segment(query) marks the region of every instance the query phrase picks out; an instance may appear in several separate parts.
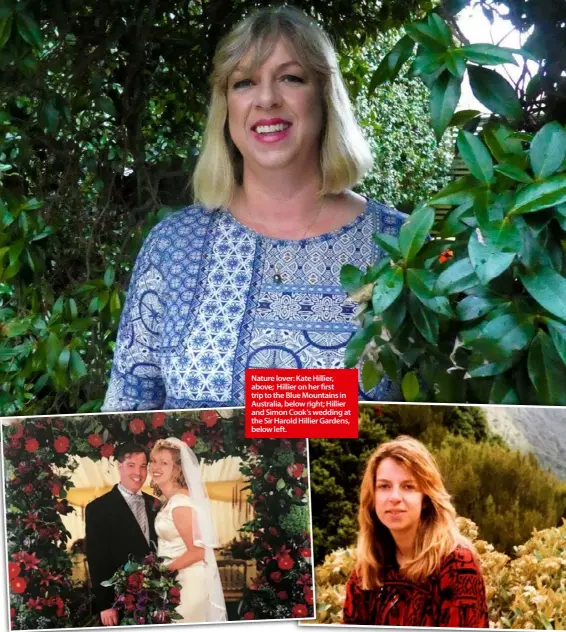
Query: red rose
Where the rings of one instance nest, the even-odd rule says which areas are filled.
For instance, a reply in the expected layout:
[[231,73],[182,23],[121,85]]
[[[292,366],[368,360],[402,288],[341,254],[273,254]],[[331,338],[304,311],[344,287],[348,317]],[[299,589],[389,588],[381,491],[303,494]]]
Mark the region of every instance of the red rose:
[[97,433],[92,433],[88,435],[88,443],[93,447],[99,447],[103,442],[101,435]]
[[286,600],[288,599],[288,595],[287,592],[283,591],[278,591],[277,594],[278,599],[282,600]]
[[298,441],[296,445],[297,452],[300,454],[304,454],[306,447],[306,442],[302,441]]
[[308,559],[306,558],[311,558],[312,554],[311,549],[307,547],[302,547],[304,548],[299,549],[299,553],[303,558]]
[[255,616],[253,612],[249,611],[242,616],[243,620],[251,620],[255,619]]
[[181,440],[187,444],[191,448],[195,445],[196,441],[196,436],[193,431],[187,431],[181,436]]
[[144,577],[142,573],[137,572],[130,575],[127,580],[128,587],[136,591],[141,589],[143,583]]
[[268,473],[265,478],[267,482],[271,484],[273,483],[278,479],[272,473]]
[[69,439],[65,436],[59,436],[54,442],[54,448],[56,452],[60,453],[64,453],[68,450],[70,443]]
[[250,445],[248,449],[249,452],[254,455],[258,455],[260,453],[255,445]]
[[18,577],[21,569],[21,567],[19,563],[11,562],[8,563],[9,571],[9,578],[10,580],[15,578]]
[[110,444],[106,443],[100,447],[100,453],[102,457],[104,457],[108,458],[113,455],[114,451],[114,446]]
[[168,592],[170,598],[171,597],[179,597],[180,595],[180,590],[179,588],[174,586],[175,587],[171,587]]
[[303,474],[305,468],[303,464],[297,463],[293,463],[295,464],[291,464],[287,467],[287,471],[290,477],[291,476],[292,476],[296,478],[300,478]]
[[38,441],[34,438],[28,438],[25,442],[25,448],[27,452],[32,453],[36,451],[39,447],[39,445]]
[[303,591],[305,600],[308,605],[313,605],[313,591],[311,587],[309,586],[304,586],[304,587]]
[[252,473],[255,477],[259,477],[263,475],[264,473],[264,472],[263,468],[257,466],[252,469]]
[[29,483],[25,485],[23,489],[26,494],[28,495],[32,493],[34,489],[33,485],[30,483]]
[[10,435],[11,440],[16,440],[22,437],[24,432],[22,424],[18,423],[14,423],[11,427],[15,429],[15,432]]
[[56,482],[54,482],[49,485],[49,488],[53,496],[57,497],[60,495],[61,489],[61,484]]
[[11,592],[18,594],[25,592],[27,585],[27,583],[25,579],[21,577],[15,577],[10,580],[10,584]]
[[274,536],[278,535],[278,530],[274,527],[270,527],[269,530],[269,534]]
[[281,556],[280,556],[278,560],[278,565],[281,570],[289,570],[293,568],[294,567],[294,563],[293,558],[286,554]]
[[66,614],[65,609],[64,603],[61,598],[60,596],[56,596],[55,600],[55,604],[57,608],[56,612],[56,616],[60,618],[61,617],[62,617]]
[[200,412],[200,418],[203,423],[208,427],[214,426],[217,422],[219,417],[216,411],[210,410],[205,410]]
[[308,612],[306,605],[302,604],[297,604],[293,607],[292,612],[292,617],[295,618],[302,618],[306,616],[307,616]]
[[293,492],[294,496],[298,497],[302,497],[304,494],[304,490],[298,487],[293,488]]
[[280,571],[275,571],[271,573],[270,574],[270,578],[274,583],[278,583],[281,581],[282,577],[282,575]]
[[163,426],[165,422],[166,417],[166,413],[158,412],[153,414],[152,421],[152,428],[158,428]]
[[14,619],[16,615],[16,611],[14,607],[11,607],[10,610],[10,615],[11,619]]
[[145,425],[144,421],[138,418],[134,418],[136,419],[131,420],[129,424],[129,427],[132,433],[137,435],[142,433],[145,429]]

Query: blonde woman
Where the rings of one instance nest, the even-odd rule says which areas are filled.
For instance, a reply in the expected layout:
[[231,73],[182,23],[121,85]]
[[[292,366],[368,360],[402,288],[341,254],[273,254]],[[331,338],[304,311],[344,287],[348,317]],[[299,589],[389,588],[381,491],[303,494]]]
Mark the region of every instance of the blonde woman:
[[165,502],[155,521],[155,528],[158,538],[158,556],[165,558],[168,568],[177,572],[177,579],[181,585],[180,601],[177,611],[181,616],[175,623],[227,621],[224,596],[213,549],[219,545],[212,519],[209,499],[201,477],[198,459],[186,444],[177,438],[157,441],[150,455],[150,472],[154,493]]
[[395,626],[489,628],[485,586],[476,555],[471,544],[459,533],[455,520],[456,515],[433,457],[421,442],[409,437],[401,436],[395,440],[381,445],[370,458],[365,471],[360,492],[358,551],[358,563],[347,584],[343,616],[343,623]]
[[[405,216],[351,191],[372,164],[369,149],[355,120],[333,48],[324,31],[297,8],[283,6],[261,9],[236,26],[219,45],[214,60],[211,101],[201,154],[194,176],[195,204],[161,222],[149,236],[136,263],[120,325],[111,378],[103,410],[170,409],[243,405],[246,367],[279,368],[342,368],[346,344],[356,329],[353,304],[339,284],[341,266],[350,263],[364,269],[384,255],[372,238],[373,233],[397,234]],[[397,391],[386,378],[369,392],[360,391],[361,400],[395,399]]]

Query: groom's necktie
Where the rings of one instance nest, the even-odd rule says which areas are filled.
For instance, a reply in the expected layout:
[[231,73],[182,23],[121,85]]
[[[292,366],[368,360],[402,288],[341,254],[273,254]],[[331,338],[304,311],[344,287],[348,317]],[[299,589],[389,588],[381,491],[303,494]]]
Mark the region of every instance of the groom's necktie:
[[134,494],[124,487],[120,485],[120,489],[124,492],[126,501],[138,523],[148,544],[150,543],[149,525],[146,510],[144,497],[140,494]]

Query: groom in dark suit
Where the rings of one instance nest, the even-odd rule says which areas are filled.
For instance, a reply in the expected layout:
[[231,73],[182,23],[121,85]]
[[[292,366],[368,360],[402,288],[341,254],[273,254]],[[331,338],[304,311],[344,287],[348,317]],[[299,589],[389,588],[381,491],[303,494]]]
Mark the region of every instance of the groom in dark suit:
[[86,508],[86,553],[94,596],[96,609],[99,613],[102,624],[106,626],[118,625],[118,611],[112,607],[114,599],[114,587],[102,587],[101,582],[110,579],[117,569],[126,563],[130,555],[140,558],[151,552],[157,539],[154,527],[155,511],[153,497],[140,491],[147,477],[148,458],[146,449],[134,443],[127,443],[118,447],[115,454],[118,464],[120,483],[114,486],[111,491],[89,503]]

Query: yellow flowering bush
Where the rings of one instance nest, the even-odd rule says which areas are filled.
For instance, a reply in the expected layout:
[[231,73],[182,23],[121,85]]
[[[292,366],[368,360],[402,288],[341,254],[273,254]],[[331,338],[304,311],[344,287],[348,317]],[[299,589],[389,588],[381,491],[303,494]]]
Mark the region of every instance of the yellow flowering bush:
[[[469,519],[458,518],[458,526],[462,535],[472,541],[478,554],[485,581],[491,627],[498,628],[533,629],[566,629],[566,522],[560,527],[534,531],[532,537],[521,546],[516,547],[516,557],[512,558],[495,550],[492,544],[480,539],[477,525]],[[342,609],[345,596],[345,584],[356,563],[355,547],[336,550],[326,556],[323,563],[316,568],[316,585],[317,619],[308,623],[340,624],[342,620]]]

